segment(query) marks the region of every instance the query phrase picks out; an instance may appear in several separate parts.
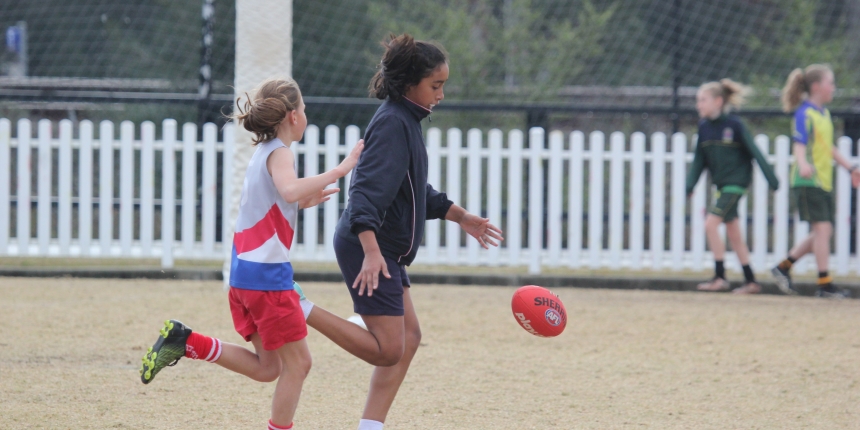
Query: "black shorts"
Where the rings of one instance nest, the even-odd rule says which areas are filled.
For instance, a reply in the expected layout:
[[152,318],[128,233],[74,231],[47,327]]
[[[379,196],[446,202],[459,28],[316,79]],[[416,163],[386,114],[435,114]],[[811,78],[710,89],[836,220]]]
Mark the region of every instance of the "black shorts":
[[372,296],[368,296],[366,289],[362,296],[358,296],[359,288],[351,288],[361,270],[365,256],[361,245],[355,244],[335,234],[333,242],[338,264],[354,303],[354,312],[360,315],[404,316],[403,291],[410,286],[410,281],[403,265],[398,265],[392,258],[384,257],[391,279],[379,274],[378,288],[374,290]]
[[791,195],[798,210],[801,220],[812,223],[819,222],[828,222],[833,223],[835,219],[834,201],[832,193],[816,187],[796,187],[791,189]]

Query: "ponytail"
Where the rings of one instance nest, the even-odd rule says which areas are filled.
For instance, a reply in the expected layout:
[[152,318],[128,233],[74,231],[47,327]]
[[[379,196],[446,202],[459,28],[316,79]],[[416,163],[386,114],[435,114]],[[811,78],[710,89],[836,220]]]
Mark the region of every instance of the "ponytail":
[[388,39],[382,42],[385,52],[380,62],[378,70],[371,80],[369,87],[370,96],[383,100],[389,98],[396,101],[401,99],[409,88],[415,86],[423,79],[428,76],[438,67],[447,61],[447,56],[442,47],[434,43],[421,41],[417,41],[407,33],[397,36],[390,34]]
[[723,113],[727,113],[733,108],[737,109],[744,104],[746,96],[751,93],[751,89],[747,86],[727,78],[715,82],[711,82],[701,85],[699,91],[709,91],[715,97],[719,97],[723,99]]
[[808,95],[812,84],[821,81],[827,73],[833,73],[829,66],[820,64],[813,64],[803,69],[797,68],[790,73],[782,90],[781,99],[783,111],[789,113],[794,111]]
[[234,114],[232,118],[243,125],[245,129],[254,134],[253,145],[272,140],[277,137],[277,129],[288,113],[299,108],[301,100],[301,93],[297,83],[292,78],[273,78],[265,81],[255,90],[253,98],[246,93],[244,103],[240,105],[241,96],[236,100],[238,113]]

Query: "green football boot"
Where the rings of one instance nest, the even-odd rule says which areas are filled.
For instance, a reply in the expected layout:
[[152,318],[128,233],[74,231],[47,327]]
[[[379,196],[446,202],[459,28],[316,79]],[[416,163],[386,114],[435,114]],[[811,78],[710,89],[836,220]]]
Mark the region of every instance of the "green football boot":
[[178,320],[168,320],[160,331],[160,336],[152,347],[148,348],[147,352],[142,359],[142,363],[140,371],[141,381],[145,384],[151,382],[159,371],[167,366],[173,366],[185,355],[187,339],[193,331]]

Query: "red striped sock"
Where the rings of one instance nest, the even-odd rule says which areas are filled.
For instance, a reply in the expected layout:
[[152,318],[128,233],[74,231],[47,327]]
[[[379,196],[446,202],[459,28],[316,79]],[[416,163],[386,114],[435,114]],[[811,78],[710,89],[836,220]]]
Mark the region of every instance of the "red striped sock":
[[219,339],[206,336],[193,331],[188,338],[186,344],[186,348],[185,357],[191,358],[197,360],[203,360],[213,363],[219,359],[222,351],[222,345]]
[[268,425],[268,430],[289,430],[293,429],[293,423],[291,423],[287,426],[285,427],[274,424],[272,420],[269,420]]

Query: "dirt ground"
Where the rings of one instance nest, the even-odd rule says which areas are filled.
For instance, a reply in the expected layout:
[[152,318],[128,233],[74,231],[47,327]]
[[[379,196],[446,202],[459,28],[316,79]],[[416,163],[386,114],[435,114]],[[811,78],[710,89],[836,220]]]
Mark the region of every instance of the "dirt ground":
[[[720,294],[574,289],[556,290],[568,308],[568,329],[556,339],[533,338],[517,325],[509,309],[513,288],[417,285],[412,290],[424,334],[422,345],[385,425],[387,429],[606,429],[626,428],[683,429],[860,429],[860,300],[827,301],[808,298],[770,296],[742,297]],[[176,367],[164,370],[150,386],[139,383],[139,357],[154,341],[164,318],[177,318],[199,331],[231,342],[244,343],[233,330],[226,297],[219,282],[0,278],[0,429],[52,428],[85,429],[264,429],[275,384],[260,384],[208,363],[183,359]],[[309,340],[314,361],[295,420],[297,429],[354,429],[360,417],[371,367],[347,354],[312,329]],[[352,314],[348,292],[339,284],[306,284],[308,298],[344,317]]]

